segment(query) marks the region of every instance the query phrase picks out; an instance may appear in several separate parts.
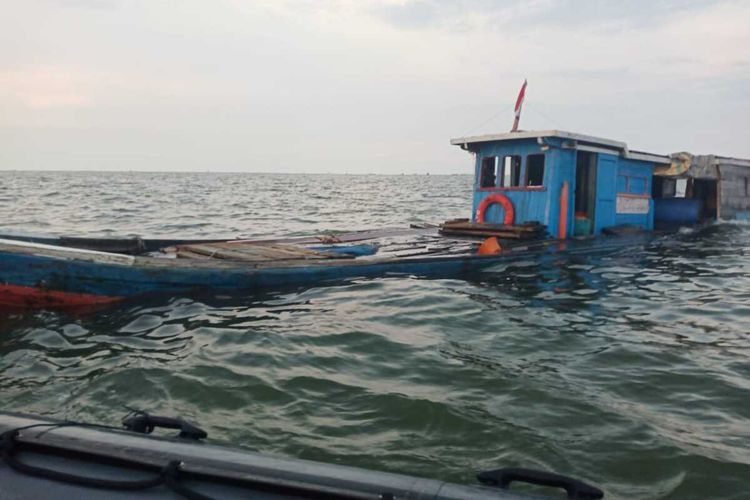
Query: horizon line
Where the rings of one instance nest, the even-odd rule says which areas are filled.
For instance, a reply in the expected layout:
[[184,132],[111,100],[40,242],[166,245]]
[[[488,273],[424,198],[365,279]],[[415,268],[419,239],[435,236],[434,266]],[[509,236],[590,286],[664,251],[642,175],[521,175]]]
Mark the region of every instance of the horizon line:
[[226,174],[250,174],[273,175],[336,175],[359,176],[375,175],[390,176],[418,175],[429,176],[473,175],[473,172],[459,173],[406,172],[398,173],[375,173],[321,172],[279,172],[257,171],[219,170],[110,170],[80,169],[4,169],[0,168],[0,172],[43,173],[152,173],[177,173]]

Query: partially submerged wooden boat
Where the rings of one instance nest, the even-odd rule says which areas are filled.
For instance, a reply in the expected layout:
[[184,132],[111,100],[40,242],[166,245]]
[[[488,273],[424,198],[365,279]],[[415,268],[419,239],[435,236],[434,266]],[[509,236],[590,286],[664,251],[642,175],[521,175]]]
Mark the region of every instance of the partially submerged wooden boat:
[[[315,284],[344,278],[378,276],[390,274],[430,276],[448,276],[489,265],[501,255],[480,256],[476,252],[479,244],[476,240],[440,237],[436,228],[356,233],[343,235],[268,241],[171,241],[169,246],[152,251],[116,253],[51,244],[55,239],[24,238],[28,241],[0,239],[0,304],[25,308],[75,306],[109,303],[144,293],[161,292],[178,294],[204,290],[249,290],[287,285]],[[141,240],[138,244],[147,249],[155,247],[160,241]],[[132,248],[134,243],[124,240],[122,245]],[[95,240],[86,242],[91,247]],[[68,246],[71,241],[60,241]]]
[[[69,246],[74,242],[52,238],[0,239],[0,305],[19,308],[55,308],[106,304],[147,293],[187,294],[207,291],[247,291],[292,285],[318,285],[347,279],[386,276],[454,277],[477,271],[518,256],[562,251],[587,252],[628,244],[633,240],[602,239],[591,243],[576,241],[564,243],[551,239],[501,239],[500,248],[487,254],[478,253],[488,231],[493,232],[490,224],[480,237],[441,235],[439,228],[414,228],[399,230],[366,231],[346,234],[282,240],[241,240],[217,242],[195,241],[169,241],[170,245],[153,251],[113,253]],[[129,248],[155,248],[164,240],[123,240],[121,246]],[[87,247],[95,246],[96,240],[86,240]],[[114,240],[106,240],[103,244],[112,245]]]
[[[672,215],[664,199],[666,182],[681,176],[699,176],[692,170],[670,169],[674,158],[630,150],[624,142],[553,130],[502,134],[454,139],[452,143],[475,154],[475,184],[471,219],[447,221],[443,225],[271,240],[211,240],[62,238],[0,235],[0,305],[25,308],[77,306],[108,303],[150,292],[181,294],[199,290],[249,290],[287,285],[313,285],[345,278],[402,275],[445,277],[476,271],[517,256],[566,249],[588,251],[623,242],[601,241],[581,246],[580,241],[609,234],[647,232]],[[750,163],[732,159],[732,176],[743,179],[742,190],[724,181],[712,191],[708,181],[689,181],[690,196],[706,194],[708,200],[690,199],[670,203],[679,208],[711,205],[710,193],[720,198],[722,189],[733,196],[723,196],[723,214],[741,217],[750,213]],[[700,222],[707,215],[719,216],[708,208],[690,222]],[[663,208],[655,214],[655,199]],[[654,170],[664,177],[654,180]],[[736,177],[747,171],[747,177]]]

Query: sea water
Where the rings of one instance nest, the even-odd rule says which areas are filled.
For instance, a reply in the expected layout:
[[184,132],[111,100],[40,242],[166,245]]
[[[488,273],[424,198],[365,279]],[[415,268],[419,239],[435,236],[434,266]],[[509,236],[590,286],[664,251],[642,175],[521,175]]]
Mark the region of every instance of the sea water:
[[[602,255],[560,255],[510,262],[464,279],[428,280],[412,277],[351,280],[330,286],[273,290],[254,293],[158,296],[79,314],[45,311],[0,315],[0,403],[3,409],[116,425],[129,407],[191,420],[208,431],[210,440],[261,452],[399,472],[471,484],[477,471],[513,466],[544,469],[584,479],[603,488],[610,498],[747,498],[750,487],[750,225],[720,223],[698,231],[685,231]],[[98,236],[263,237],[273,235],[292,236],[440,221],[470,215],[470,176],[373,176],[248,174],[3,172],[0,176],[1,229],[11,231]]]

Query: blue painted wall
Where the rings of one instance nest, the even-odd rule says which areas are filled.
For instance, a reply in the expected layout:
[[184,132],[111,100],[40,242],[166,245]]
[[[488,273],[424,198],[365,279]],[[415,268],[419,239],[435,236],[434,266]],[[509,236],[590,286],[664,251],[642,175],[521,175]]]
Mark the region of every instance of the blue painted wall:
[[623,158],[617,158],[617,196],[644,200],[648,205],[648,214],[631,214],[617,213],[615,219],[616,225],[628,224],[638,226],[649,230],[653,229],[654,211],[654,202],[651,198],[653,170],[654,164],[652,163]]
[[[504,141],[480,144],[476,152],[474,196],[472,210],[472,218],[476,221],[476,210],[483,199],[493,194],[501,194],[507,197],[514,206],[515,214],[515,223],[519,224],[530,221],[537,221],[548,226],[548,230],[552,235],[557,229],[557,223],[559,198],[556,205],[550,192],[550,186],[554,185],[557,176],[555,167],[556,155],[559,151],[552,148],[544,151],[534,138],[514,141]],[[493,156],[503,157],[517,155],[521,156],[521,166],[520,179],[525,181],[527,173],[527,156],[534,154],[545,154],[544,178],[542,187],[527,187],[523,186],[508,188],[497,186],[493,188],[480,188],[480,173],[483,158]],[[485,222],[492,223],[503,223],[504,211],[498,204],[490,206],[485,215]],[[500,182],[499,175],[495,184]],[[553,221],[554,227],[550,226]]]
[[[574,210],[577,150],[563,148],[562,140],[558,138],[545,138],[545,149],[534,139],[525,139],[480,143],[471,148],[476,152],[474,193],[472,209],[472,218],[475,222],[478,205],[488,196],[499,193],[507,197],[515,208],[515,224],[531,221],[536,221],[547,226],[550,236],[557,237],[560,212],[560,199],[564,181],[569,185],[567,224],[567,236],[572,237],[574,228]],[[648,229],[653,229],[653,200],[650,199],[653,163],[623,158],[616,155],[598,153],[596,168],[596,199],[594,233],[599,234],[602,229],[622,224],[632,224]],[[528,187],[524,186],[505,188],[500,186],[500,175],[496,179],[496,186],[491,188],[480,188],[480,177],[483,157],[521,156],[521,179],[525,181],[527,173],[527,157],[533,154],[545,154],[545,160],[543,187]],[[638,204],[646,204],[648,213],[617,213],[618,198],[623,197],[647,200],[631,202]],[[500,205],[492,204],[485,213],[485,223],[502,223],[505,213]]]
[[616,215],[615,211],[616,201],[616,185],[618,165],[618,157],[614,155],[604,154],[598,154],[596,177],[596,201],[594,225],[594,234],[600,234],[602,229],[616,225]]

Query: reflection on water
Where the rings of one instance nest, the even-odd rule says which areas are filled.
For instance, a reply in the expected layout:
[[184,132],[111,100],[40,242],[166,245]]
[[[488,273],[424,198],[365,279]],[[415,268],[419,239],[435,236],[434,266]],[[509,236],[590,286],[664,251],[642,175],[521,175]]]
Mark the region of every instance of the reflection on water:
[[[256,450],[473,483],[474,471],[513,465],[547,469],[584,478],[604,487],[610,498],[744,498],[750,486],[750,313],[750,226],[721,224],[591,256],[565,254],[509,263],[459,280],[392,278],[353,281],[329,287],[281,290],[259,294],[148,298],[77,316],[53,312],[7,315],[0,319],[0,399],[5,409],[117,424],[125,405],[192,419],[208,429],[210,437]],[[141,174],[123,175],[107,187],[83,174],[26,174],[25,180],[13,180],[17,188],[39,191],[36,201],[16,200],[10,224],[38,230],[54,227],[71,234],[80,209],[61,193],[86,201],[85,232],[206,235],[266,234],[286,228],[289,233],[403,224],[414,219],[437,220],[463,214],[470,180],[466,177],[230,176],[198,183],[192,174],[161,174],[148,197]],[[263,205],[245,194],[257,183],[259,198],[297,199],[303,191],[307,208],[289,221],[279,219],[278,209],[295,212],[287,203]],[[180,200],[202,200],[203,205],[168,208],[163,191]],[[356,206],[371,194],[377,199],[368,216]],[[43,175],[75,184],[54,188],[39,179]],[[132,216],[111,212],[109,203],[125,208],[136,202]],[[42,208],[45,199],[60,208],[55,216]],[[251,219],[233,219],[234,210],[250,213],[253,206]],[[192,225],[188,212],[204,225]]]

